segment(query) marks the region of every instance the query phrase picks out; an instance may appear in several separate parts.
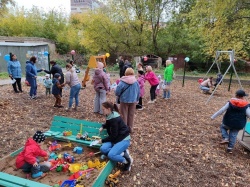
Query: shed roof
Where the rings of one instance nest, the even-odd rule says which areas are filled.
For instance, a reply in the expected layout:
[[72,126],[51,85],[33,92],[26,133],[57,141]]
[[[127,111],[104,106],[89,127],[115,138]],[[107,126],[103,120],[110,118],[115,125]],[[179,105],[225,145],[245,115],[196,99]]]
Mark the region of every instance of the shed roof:
[[47,45],[49,44],[45,42],[35,43],[27,43],[13,42],[0,42],[0,46],[22,46],[27,47],[38,46]]

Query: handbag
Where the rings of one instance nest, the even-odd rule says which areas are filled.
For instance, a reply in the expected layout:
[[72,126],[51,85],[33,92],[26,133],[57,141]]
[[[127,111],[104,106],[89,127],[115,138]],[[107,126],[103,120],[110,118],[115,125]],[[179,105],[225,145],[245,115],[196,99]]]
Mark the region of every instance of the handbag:
[[117,103],[120,104],[120,97],[131,85],[128,85],[121,93],[119,97],[118,95],[117,99]]

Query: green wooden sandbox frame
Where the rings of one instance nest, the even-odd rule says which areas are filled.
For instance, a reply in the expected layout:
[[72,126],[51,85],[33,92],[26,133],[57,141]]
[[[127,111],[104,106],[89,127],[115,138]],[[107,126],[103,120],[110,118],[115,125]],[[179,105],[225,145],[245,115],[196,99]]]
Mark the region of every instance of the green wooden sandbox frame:
[[[76,136],[80,131],[82,125],[82,132],[88,132],[89,136],[91,137],[99,133],[99,129],[101,125],[100,123],[83,120],[61,116],[54,116],[50,129],[50,130],[45,132],[45,135],[52,138],[56,140],[69,141],[78,143],[87,146],[89,146],[91,142],[89,141],[80,140],[76,139]],[[33,181],[12,175],[0,171],[0,186],[9,187],[51,187],[49,185]],[[103,187],[106,179],[111,172],[115,168],[116,163],[109,161],[107,163],[93,183],[92,187]],[[9,157],[14,157],[22,151],[23,147],[7,156]],[[72,131],[72,135],[67,137],[63,136],[63,131],[68,130]],[[103,138],[103,137],[107,136],[107,132],[103,131],[99,136]],[[100,146],[96,145],[95,148],[99,148]]]

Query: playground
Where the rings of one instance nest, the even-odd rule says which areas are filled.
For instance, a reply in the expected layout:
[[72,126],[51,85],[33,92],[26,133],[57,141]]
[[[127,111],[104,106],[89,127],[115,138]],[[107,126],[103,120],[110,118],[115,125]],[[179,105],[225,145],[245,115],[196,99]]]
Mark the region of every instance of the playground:
[[[132,143],[130,147],[130,152],[134,159],[134,161],[131,172],[127,174],[122,173],[119,177],[119,182],[118,186],[122,187],[133,186],[239,186],[237,187],[249,186],[250,182],[249,174],[250,170],[249,161],[250,155],[249,151],[237,143],[232,154],[225,153],[226,146],[218,144],[221,140],[219,126],[221,122],[222,116],[212,121],[210,118],[212,114],[223,106],[235,93],[239,86],[238,82],[232,82],[230,91],[228,91],[228,84],[222,83],[215,91],[212,98],[209,103],[205,104],[210,95],[201,93],[197,80],[185,80],[185,86],[182,88],[182,80],[175,79],[172,85],[172,95],[170,100],[163,100],[159,95],[155,104],[146,104],[149,100],[149,90],[150,86],[146,82],[146,93],[143,100],[144,110],[136,112],[134,127],[134,132],[132,135]],[[11,85],[0,86],[0,106],[2,130],[0,133],[1,138],[0,145],[1,146],[0,155],[2,158],[24,145],[26,139],[34,134],[37,129],[46,131],[50,128],[52,119],[55,115],[100,122],[105,122],[104,116],[98,115],[93,113],[94,90],[88,81],[86,87],[80,93],[80,106],[78,111],[74,112],[66,112],[64,108],[53,108],[54,99],[53,96],[45,96],[43,85],[38,85],[38,96],[37,100],[32,100],[28,99],[28,93],[29,87],[23,85],[24,93],[20,94],[13,94]],[[66,108],[68,101],[69,90],[63,90],[62,103]],[[106,97],[110,101],[115,101],[114,93],[112,92]],[[250,93],[249,85],[242,85],[246,93]],[[113,82],[119,77],[112,77]]]

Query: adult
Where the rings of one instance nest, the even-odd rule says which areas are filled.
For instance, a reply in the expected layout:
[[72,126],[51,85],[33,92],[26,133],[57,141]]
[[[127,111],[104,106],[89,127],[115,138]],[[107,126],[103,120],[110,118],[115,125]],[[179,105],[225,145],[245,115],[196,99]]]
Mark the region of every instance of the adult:
[[119,70],[120,79],[122,77],[122,73],[124,64],[124,60],[122,56],[121,56],[119,60],[119,68],[120,72]]
[[[14,92],[17,93],[22,92],[21,79],[22,75],[21,66],[20,62],[18,61],[16,55],[11,53],[10,54],[10,61],[8,63],[8,72],[9,76],[13,81],[12,85],[13,87]],[[18,89],[17,91],[17,87],[18,85]]]
[[30,86],[30,91],[29,96],[30,94],[30,99],[36,99],[37,95],[37,83],[36,79],[37,77],[37,73],[43,71],[43,69],[37,69],[35,65],[37,58],[34,56],[32,56],[29,61],[26,62],[26,80],[29,82]]
[[146,69],[145,80],[147,80],[151,86],[150,91],[150,98],[151,100],[147,103],[154,103],[156,100],[156,92],[155,92],[157,87],[159,84],[159,80],[158,78],[153,71],[151,66],[147,66]]
[[132,64],[127,60],[125,60],[124,65],[122,69],[122,74],[120,75],[125,76],[125,72],[127,68],[132,68]]
[[209,78],[205,80],[202,82],[201,81],[200,88],[203,92],[204,93],[209,93],[211,87],[213,87],[212,81],[213,79],[213,77],[209,77]]
[[[51,66],[52,66],[50,70],[45,70],[43,71],[49,74],[52,74],[53,78],[54,78],[55,73],[59,73],[61,75],[60,84],[63,84],[64,82],[64,75],[61,67],[54,61],[50,61]],[[62,89],[60,89],[61,93],[62,96]]]
[[130,172],[129,171],[131,170],[131,166],[133,162],[133,158],[129,155],[128,147],[130,146],[130,140],[131,138],[129,133],[129,129],[122,119],[119,114],[119,111],[117,105],[110,102],[103,102],[102,105],[104,114],[106,117],[106,121],[99,130],[100,134],[104,128],[105,129],[107,130],[108,136],[103,139],[99,140],[99,143],[102,143],[102,146],[100,147],[100,151],[105,155],[109,157],[109,159],[115,162],[119,162],[124,164],[124,171]]
[[166,67],[164,71],[164,79],[165,89],[163,91],[163,98],[165,99],[169,99],[170,97],[170,86],[172,82],[173,78],[174,68],[174,63],[173,65],[172,61],[168,60],[166,60]]
[[77,108],[79,105],[79,94],[81,87],[81,85],[77,75],[74,68],[73,68],[71,64],[66,64],[66,70],[67,70],[65,78],[66,81],[64,82],[70,86],[70,94],[68,108],[65,110],[70,111],[72,109],[73,101],[74,97],[75,99],[75,105],[74,110],[77,110]]
[[102,103],[106,101],[106,94],[109,88],[108,85],[108,79],[107,75],[103,70],[104,66],[102,62],[97,62],[97,67],[94,72],[94,75],[92,81],[93,86],[94,84],[94,89],[96,93],[94,101],[94,113],[96,113],[103,114],[102,107]]
[[115,92],[116,96],[118,96],[120,99],[120,109],[122,117],[126,125],[127,124],[128,125],[131,133],[133,132],[134,115],[135,113],[136,108],[136,104],[138,103],[140,95],[140,89],[139,84],[136,78],[135,77],[134,70],[131,68],[127,68],[125,72],[125,76],[121,77],[118,85]]

